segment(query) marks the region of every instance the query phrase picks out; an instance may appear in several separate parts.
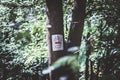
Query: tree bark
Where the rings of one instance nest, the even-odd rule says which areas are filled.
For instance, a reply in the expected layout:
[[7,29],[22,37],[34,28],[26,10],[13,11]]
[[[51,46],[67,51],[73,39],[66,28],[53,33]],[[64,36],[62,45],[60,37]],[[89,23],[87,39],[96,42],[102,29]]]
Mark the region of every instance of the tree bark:
[[90,76],[89,75],[89,66],[90,68],[89,61],[90,63],[89,58],[89,57],[91,53],[92,46],[91,45],[90,37],[90,33],[88,33],[86,39],[87,37],[86,42],[86,61],[85,65],[86,63],[85,72],[85,80],[89,80]]
[[[65,48],[64,45],[64,36],[63,21],[63,13],[62,4],[62,0],[46,0],[47,12],[46,11],[47,15],[47,29],[48,33],[47,38],[48,36],[48,41],[49,53],[48,51],[49,57],[49,65],[50,65],[56,61],[56,60],[65,55],[64,48]],[[62,48],[55,49],[55,47],[56,45],[54,44],[59,42],[54,42],[54,40],[55,38],[52,36],[56,36],[54,37],[58,36],[60,38],[56,38],[58,39],[61,38],[61,43],[63,43],[61,46]],[[59,70],[58,72],[52,72],[50,75],[50,80],[58,80],[58,77],[56,76],[60,75],[60,74]]]
[[[70,42],[67,47],[66,49],[64,43],[64,36],[63,21],[63,17],[62,0],[46,0],[47,12],[46,10],[47,16],[47,26],[48,36],[47,34],[48,39],[49,55],[48,54],[49,58],[49,65],[50,65],[55,62],[55,61],[61,57],[67,55],[65,54],[69,54],[65,52],[67,48],[75,46],[80,46],[81,39],[83,30],[84,22],[85,14],[86,0],[75,0],[74,3],[74,8],[73,13],[71,26],[68,38],[68,42]],[[55,35],[60,35],[57,37],[62,38],[63,46],[63,48],[59,50],[54,49],[55,44],[54,43],[54,36],[57,36]],[[51,73],[50,78],[50,80],[59,80],[58,77],[60,74],[65,72],[66,68],[62,69],[61,71],[57,71],[56,73],[56,71]],[[68,71],[68,75],[70,74]],[[63,37],[60,37],[61,36]]]
[[86,63],[85,72],[85,80],[89,80],[89,60],[87,56],[86,61],[85,65]]
[[[46,0],[47,10],[47,24],[48,38],[49,53],[49,59],[50,57],[49,64],[51,64],[55,61],[60,57],[64,55],[64,49],[59,51],[53,51],[52,48],[52,35],[57,34],[59,34],[63,36],[63,41],[64,43],[64,39],[63,24],[63,17],[62,4],[62,0]],[[63,46],[64,48],[64,45]]]
[[93,76],[93,61],[90,61],[90,80],[95,80]]
[[74,0],[74,7],[73,11],[72,20],[70,28],[70,30],[68,38],[68,47],[79,46],[80,46],[81,42],[82,34],[84,25],[85,13],[86,4],[86,0]]

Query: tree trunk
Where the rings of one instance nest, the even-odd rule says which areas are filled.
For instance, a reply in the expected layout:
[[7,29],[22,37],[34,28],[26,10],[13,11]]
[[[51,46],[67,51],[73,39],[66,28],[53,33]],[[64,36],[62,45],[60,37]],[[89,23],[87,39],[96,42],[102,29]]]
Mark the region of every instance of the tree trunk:
[[[48,38],[49,56],[49,65],[50,65],[55,62],[55,61],[61,57],[66,55],[67,54],[69,53],[66,53],[66,51],[67,48],[75,46],[80,46],[81,39],[83,30],[85,14],[86,0],[75,0],[74,3],[74,8],[73,13],[71,26],[68,38],[68,42],[70,42],[67,47],[66,49],[64,43],[64,38],[63,21],[63,17],[62,0],[46,0],[47,12],[46,10],[47,14],[47,24]],[[51,73],[50,76],[50,80],[59,80],[58,76],[61,75],[62,72],[64,76],[65,69],[67,72],[67,68],[65,68],[60,71],[56,71]],[[68,75],[71,74],[68,70],[67,76]],[[71,79],[74,80],[76,79]],[[69,80],[71,80],[70,78]]]
[[86,4],[86,0],[74,0],[74,7],[73,11],[72,20],[70,28],[70,30],[68,38],[68,47],[79,46],[80,46],[81,42],[82,34],[84,25],[85,13]]
[[90,80],[95,80],[93,76],[94,75],[93,72],[93,61],[90,61]]
[[91,43],[89,39],[90,35],[90,33],[87,34],[86,45],[87,46],[86,50],[87,48],[86,53],[86,61],[85,65],[86,63],[85,72],[85,80],[89,80],[89,66],[90,68],[89,63],[89,57],[91,53],[91,47],[92,49]]
[[[47,12],[47,25],[48,37],[48,41],[49,53],[48,51],[49,57],[49,65],[51,65],[53,63],[59,58],[65,55],[64,48],[65,48],[64,45],[64,37],[63,22],[63,13],[62,4],[62,0],[46,0]],[[52,72],[50,75],[50,80],[58,80],[58,77],[56,76],[60,75],[60,72]]]
[[87,56],[86,61],[85,65],[86,63],[85,72],[85,80],[89,80],[89,60]]

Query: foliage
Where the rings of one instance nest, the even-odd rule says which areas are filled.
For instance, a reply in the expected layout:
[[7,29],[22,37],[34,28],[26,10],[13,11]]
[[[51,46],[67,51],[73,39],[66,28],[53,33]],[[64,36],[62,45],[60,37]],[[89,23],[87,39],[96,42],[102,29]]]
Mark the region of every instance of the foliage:
[[[17,0],[19,1],[7,0],[3,0],[5,1],[1,1],[0,8],[0,49],[0,79],[5,80],[26,80],[30,78],[34,79],[41,79],[42,75],[42,73],[41,72],[44,67],[47,67],[47,49],[46,47],[47,45],[45,37],[46,37],[45,23],[45,5],[43,2],[45,1],[39,1],[39,3],[36,2],[38,1],[31,1],[27,0],[25,1]],[[38,76],[36,77],[34,78],[34,76]],[[14,74],[13,72],[14,70]],[[40,5],[41,4],[43,5]]]
[[[120,8],[118,5],[120,5],[120,1],[116,0],[108,0],[110,1],[104,0],[91,0],[87,3],[86,14],[87,12],[86,17],[85,27],[84,30],[83,35],[86,36],[89,34],[90,34],[89,39],[92,49],[89,59],[91,61],[94,63],[92,66],[97,68],[94,71],[94,75],[97,75],[98,79],[99,77],[103,77],[102,80],[103,80],[104,77],[106,77],[106,75],[112,75],[116,78],[119,79],[120,79],[118,75],[116,74],[120,74],[120,69],[118,67],[120,66],[119,62],[120,63],[119,59],[120,57],[120,41],[119,43],[120,35],[120,26],[119,28],[120,22],[119,24],[120,20],[119,12]],[[98,75],[101,74],[101,76]],[[112,79],[111,77],[110,79]],[[107,80],[106,78],[105,80]]]
[[[3,80],[29,80],[31,79],[36,80],[38,79],[45,80],[45,79],[42,73],[43,68],[47,67],[48,58],[47,51],[46,35],[45,22],[46,15],[45,14],[45,1],[43,0],[31,0],[33,1],[27,0],[1,0],[0,3],[0,79]],[[80,53],[78,58],[80,66],[79,70],[81,75],[80,80],[83,80],[85,75],[85,66],[86,58],[89,58],[89,62],[92,62],[93,76],[103,80],[107,78],[109,74],[113,79],[120,79],[119,75],[120,73],[120,22],[120,14],[119,16],[120,8],[120,1],[118,0],[87,0],[86,15],[85,24],[83,34],[82,45],[81,43]],[[73,4],[73,0],[65,0],[63,5],[64,13],[64,25],[65,38],[67,41],[67,37],[71,20]],[[87,55],[86,55],[88,48],[87,41],[91,42],[90,43],[91,49],[91,54]]]

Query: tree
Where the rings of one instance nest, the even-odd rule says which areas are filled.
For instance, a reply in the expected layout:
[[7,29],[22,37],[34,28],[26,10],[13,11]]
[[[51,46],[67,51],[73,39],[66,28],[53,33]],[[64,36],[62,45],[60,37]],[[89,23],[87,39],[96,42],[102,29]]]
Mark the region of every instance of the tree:
[[70,28],[70,30],[68,38],[68,44],[69,42],[68,47],[79,46],[80,46],[82,35],[83,30],[84,26],[84,21],[86,13],[85,15],[85,13],[86,9],[85,11],[86,5],[86,0],[74,0],[74,7],[72,15],[72,20]]
[[[64,50],[65,46],[64,45],[64,41],[63,26],[63,15],[62,4],[62,0],[46,0],[47,10],[47,23],[48,37],[49,54],[49,65],[50,65],[54,62],[59,58],[65,55]],[[57,80],[57,77],[55,75],[59,73],[59,72],[51,74],[53,76],[49,78],[51,78],[51,80],[55,79],[56,80]],[[53,47],[57,45],[57,43],[56,45],[57,42],[59,47],[59,42],[60,44],[61,49],[58,48],[58,51],[57,48],[54,50],[55,47]],[[61,41],[59,41],[57,37],[57,36],[59,37],[60,35]],[[56,40],[56,42],[54,42],[55,38]]]
[[[62,57],[68,54],[67,49],[70,47],[76,46],[80,46],[81,39],[83,30],[85,14],[86,0],[74,0],[74,7],[73,11],[72,20],[70,28],[70,30],[68,40],[66,45],[64,38],[63,23],[63,11],[62,6],[63,8],[63,4],[62,0],[46,0],[47,10],[47,22],[48,38],[49,54],[49,65],[50,65],[55,62],[55,61],[61,57]],[[61,75],[61,73],[63,74],[66,68],[65,67],[62,71],[62,72],[57,71],[56,73],[52,73],[53,75],[51,76],[51,80],[58,80],[58,77],[55,76],[60,75]]]

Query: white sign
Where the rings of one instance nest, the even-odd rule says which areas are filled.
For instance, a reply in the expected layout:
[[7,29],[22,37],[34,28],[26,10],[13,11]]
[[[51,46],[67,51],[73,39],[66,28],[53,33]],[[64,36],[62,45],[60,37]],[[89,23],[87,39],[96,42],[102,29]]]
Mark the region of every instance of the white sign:
[[53,35],[52,36],[52,50],[55,51],[59,51],[64,49],[63,44],[63,35],[59,34],[55,34]]

